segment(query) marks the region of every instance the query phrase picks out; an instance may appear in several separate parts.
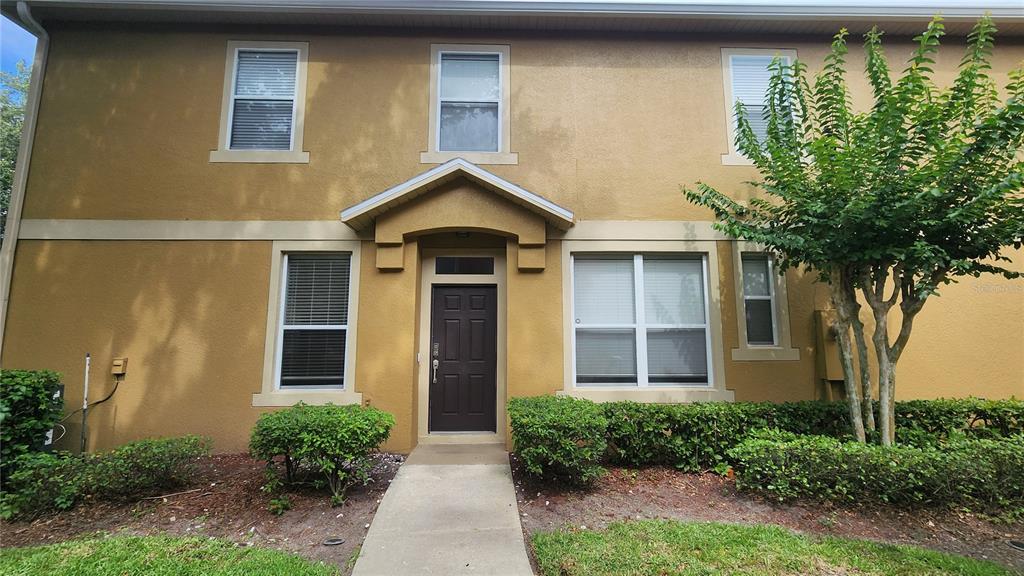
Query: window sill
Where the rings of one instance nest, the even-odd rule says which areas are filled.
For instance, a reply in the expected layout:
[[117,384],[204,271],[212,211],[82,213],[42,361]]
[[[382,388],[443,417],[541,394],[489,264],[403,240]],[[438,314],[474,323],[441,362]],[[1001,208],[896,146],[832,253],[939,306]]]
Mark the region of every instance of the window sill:
[[215,150],[210,152],[209,163],[286,163],[309,164],[309,152],[293,151],[247,150]]
[[732,349],[732,361],[798,361],[800,358],[800,352],[798,348],[777,347],[752,347],[736,348]]
[[505,152],[442,152],[432,151],[430,152],[422,152],[420,156],[420,163],[425,164],[441,164],[457,158],[461,158],[471,163],[484,165],[488,164],[495,165],[514,165],[518,164],[518,154]]
[[734,401],[734,391],[715,388],[667,388],[649,388],[625,388],[597,389],[573,388],[557,392],[557,395],[562,395],[591,400],[597,402],[610,402],[626,400],[643,403],[680,403],[714,401]]
[[335,404],[335,405],[362,404],[362,394],[345,390],[305,390],[286,391],[278,390],[267,393],[252,394],[252,403],[253,407],[272,407],[291,406],[301,402],[312,405]]
[[755,164],[750,159],[736,152],[731,152],[728,154],[721,155],[721,161],[722,165],[743,166],[752,166]]

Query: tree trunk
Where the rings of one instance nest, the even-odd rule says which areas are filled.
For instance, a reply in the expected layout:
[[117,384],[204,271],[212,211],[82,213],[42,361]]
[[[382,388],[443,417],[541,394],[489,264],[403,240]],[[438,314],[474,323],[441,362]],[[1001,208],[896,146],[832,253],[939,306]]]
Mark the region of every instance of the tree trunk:
[[894,366],[883,351],[884,358],[879,361],[879,395],[881,422],[880,433],[880,441],[883,446],[891,446],[895,440],[894,399]]
[[879,405],[880,421],[879,425],[880,443],[884,446],[891,446],[894,441],[893,388],[893,370],[894,366],[889,355],[889,349],[887,324],[888,308],[884,306],[876,306],[873,302],[872,307],[874,315],[875,327],[872,339],[878,364]]
[[856,292],[850,298],[856,304],[855,313],[851,318],[858,354],[858,363],[861,385],[861,407],[866,430],[873,432],[877,429],[874,414],[873,394],[868,356],[868,348],[864,332],[864,323],[859,319],[860,305],[856,303]]
[[853,346],[850,334],[851,328],[851,314],[849,280],[843,272],[833,272],[830,287],[832,303],[837,312],[836,333],[840,348],[845,389],[848,401],[851,429],[857,441],[862,443],[866,441],[862,409],[860,399],[860,392],[853,361]]

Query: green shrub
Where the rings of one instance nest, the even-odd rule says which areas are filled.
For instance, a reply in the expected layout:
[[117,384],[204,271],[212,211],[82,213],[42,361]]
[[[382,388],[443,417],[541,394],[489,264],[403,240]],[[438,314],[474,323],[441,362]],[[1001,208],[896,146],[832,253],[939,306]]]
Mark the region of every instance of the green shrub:
[[7,519],[17,516],[31,516],[53,510],[64,510],[72,508],[82,495],[83,459],[64,453],[47,453],[42,452],[21,454],[12,467],[12,472],[5,478],[4,491],[0,496],[0,518]]
[[291,408],[262,415],[253,430],[250,442],[250,450],[255,457],[267,460],[269,466],[273,466],[275,458],[283,456],[286,481],[293,482],[298,467],[308,467],[323,475],[331,490],[333,503],[340,503],[348,486],[360,481],[365,482],[372,466],[371,454],[388,438],[395,423],[392,415],[374,408],[355,405],[338,406],[334,405],[310,406],[301,403]]
[[305,419],[303,415],[308,406],[300,403],[289,409],[266,413],[260,416],[251,434],[249,449],[253,457],[271,462],[277,457],[282,457],[285,471],[285,482],[294,482],[297,463],[294,452],[298,446],[297,439],[301,436]]
[[898,436],[903,431],[904,440],[916,444],[920,443],[921,439],[929,436],[940,442],[963,436],[982,438],[1006,437],[1024,433],[1024,401],[1015,399],[1003,400],[986,400],[979,398],[916,400],[896,402],[895,415]]
[[46,433],[60,420],[63,410],[63,400],[52,398],[60,385],[61,376],[55,372],[44,370],[33,371],[27,370],[0,370],[0,462],[3,474],[12,471],[18,457],[29,452],[41,450]]
[[29,453],[19,457],[14,470],[7,479],[0,500],[0,517],[31,516],[48,511],[69,509],[86,496],[104,499],[133,497],[190,483],[194,475],[198,458],[209,453],[210,440],[195,435],[177,438],[148,439],[129,443],[111,451],[81,456],[67,453]]
[[155,490],[170,488],[188,483],[195,475],[199,457],[210,454],[210,439],[190,435],[182,437],[147,439],[131,442],[108,452],[87,455],[83,482],[88,493],[103,498],[129,497]]
[[750,429],[764,427],[769,423],[770,411],[765,404],[743,403],[702,403],[667,405],[659,404],[640,404],[632,402],[618,402],[605,405],[605,411],[608,421],[608,436],[612,461],[632,466],[655,464],[671,465],[683,470],[696,471],[712,468],[724,459],[726,450],[740,441]]
[[509,401],[508,408],[515,453],[519,456],[528,472],[537,477],[549,480],[555,479],[582,485],[591,483],[605,472],[600,463],[607,447],[606,438],[607,421],[600,406],[592,401],[562,396],[541,396],[528,398],[515,398]]
[[740,489],[760,491],[782,501],[800,497],[853,502],[879,502],[906,505],[960,505],[990,509],[1024,506],[1024,435],[996,439],[962,440],[951,442],[941,447],[881,446],[843,441],[830,437],[798,435],[773,429],[753,434],[729,452]]
[[781,404],[741,402],[733,403],[713,402],[669,405],[665,404],[643,404],[626,401],[606,404],[604,408],[609,424],[608,429],[609,453],[613,462],[631,466],[654,465],[670,465],[686,471],[701,471],[715,468],[727,460],[727,451],[741,442],[753,428],[777,427],[797,433],[825,433],[840,436],[848,433],[840,424],[845,405],[838,403],[814,402],[798,402]]
[[[774,428],[798,434],[827,436],[838,439],[850,438],[846,403],[813,401],[781,403],[715,402],[684,404],[647,404],[625,401],[603,404],[608,423],[609,456],[613,462],[627,466],[670,465],[687,471],[698,471],[712,469],[728,461],[727,451],[745,439],[750,430],[758,428]],[[900,402],[896,405],[898,443],[919,447],[934,446],[964,438],[997,438],[1024,433],[1024,402],[1017,400],[992,401],[969,398],[954,400],[923,400]]]
[[[744,441],[752,429],[773,428],[796,434],[825,436],[840,440],[850,439],[846,402],[807,401],[782,403],[759,402],[716,402],[681,404],[646,404],[624,401],[599,405],[606,419],[607,457],[614,463],[628,466],[667,465],[688,471],[699,471],[724,468],[730,461],[729,451]],[[966,439],[1001,438],[1024,433],[1024,402],[1017,400],[987,400],[969,398],[954,400],[926,400],[898,402],[896,406],[897,440],[901,445],[925,448],[948,445]],[[569,474],[555,471],[554,463],[579,459],[573,446],[565,443],[559,434],[574,434],[575,419],[563,425],[557,423],[567,414],[575,418],[573,406],[591,405],[540,397],[509,403],[513,438],[522,433],[523,441],[516,441],[516,451],[522,455],[528,452],[537,457],[527,461],[528,470],[539,476]],[[544,423],[546,438],[534,429],[523,431],[525,425],[538,429],[538,422]],[[512,403],[521,403],[522,408],[514,412]],[[599,466],[599,454],[592,465]]]

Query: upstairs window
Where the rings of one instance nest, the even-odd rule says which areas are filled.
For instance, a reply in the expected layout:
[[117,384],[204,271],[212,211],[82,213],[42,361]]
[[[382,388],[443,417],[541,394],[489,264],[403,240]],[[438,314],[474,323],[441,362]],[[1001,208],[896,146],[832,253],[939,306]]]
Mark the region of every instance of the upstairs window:
[[295,105],[298,52],[294,50],[239,50],[237,54],[234,84],[229,122],[230,149],[263,150],[290,150],[292,145]]
[[753,132],[760,141],[767,137],[767,123],[763,117],[765,110],[765,98],[767,94],[771,76],[770,65],[775,57],[781,57],[787,64],[795,60],[796,55],[794,50],[757,49],[722,49],[723,73],[725,79],[726,111],[730,154],[723,156],[723,163],[750,163],[736,151],[735,143],[737,127],[735,113],[737,103],[742,107]]
[[225,78],[225,90],[222,107],[221,131],[217,150],[211,152],[210,162],[308,162],[308,153],[302,151],[307,48],[306,43],[290,42],[229,42]]
[[431,46],[429,143],[427,151],[421,154],[421,163],[442,163],[459,157],[476,164],[517,164],[517,154],[510,152],[509,67],[509,45],[436,44]]
[[741,105],[752,130],[759,140],[765,139],[767,134],[767,124],[763,116],[765,109],[765,98],[768,90],[771,74],[769,66],[773,59],[771,55],[731,55],[730,64],[732,87],[732,100],[730,109],[734,114],[737,104]]
[[470,151],[497,152],[499,148],[499,133],[500,129],[499,114],[501,89],[499,71],[500,54],[441,53],[439,103],[439,151]]
[[575,384],[579,387],[611,386],[618,387],[709,385],[709,338],[705,261],[702,255],[644,254],[623,255],[578,254],[573,256],[573,303]]
[[346,349],[348,329],[351,259],[348,253],[295,253],[285,255],[283,306],[280,332],[279,387],[283,389],[294,388],[342,388],[344,384]]

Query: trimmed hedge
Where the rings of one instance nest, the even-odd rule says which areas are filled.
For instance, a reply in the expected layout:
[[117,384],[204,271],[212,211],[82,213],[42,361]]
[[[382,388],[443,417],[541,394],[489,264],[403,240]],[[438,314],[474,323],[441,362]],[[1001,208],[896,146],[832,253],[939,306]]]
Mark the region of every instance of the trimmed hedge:
[[[774,428],[797,434],[826,436],[837,439],[849,440],[848,409],[845,402],[810,401],[781,403],[758,402],[667,404],[647,404],[625,401],[598,405],[566,397],[543,397],[514,399],[509,405],[513,438],[518,452],[533,475],[571,477],[573,469],[588,470],[585,478],[575,478],[576,482],[589,483],[603,458],[592,450],[600,445],[598,411],[606,419],[604,438],[607,443],[607,460],[625,466],[668,465],[692,472],[725,467],[730,461],[728,451],[741,443],[753,429]],[[922,447],[936,446],[964,439],[1000,438],[1024,433],[1024,400],[951,399],[896,402],[897,440],[900,444]],[[587,437],[585,454],[576,454],[576,441]]]
[[988,400],[977,398],[959,399],[915,400],[895,402],[895,416],[898,436],[901,430],[909,437],[915,434],[923,433],[941,440],[946,440],[957,437],[962,433],[975,438],[990,438],[1007,437],[1024,433],[1024,400],[1011,399],[1007,400]]
[[[797,434],[826,436],[841,439],[850,439],[847,403],[810,401],[785,403],[717,402],[682,404],[643,404],[627,401],[605,404],[604,410],[609,422],[608,430],[609,456],[614,463],[631,466],[654,465],[671,465],[684,470],[695,471],[711,469],[728,461],[727,451],[741,442],[752,429],[774,428]],[[897,439],[899,443],[920,446],[931,446],[961,438],[998,438],[1024,433],[1024,400],[987,400],[969,398],[953,400],[921,400],[896,402]]]
[[27,453],[17,459],[14,471],[7,478],[0,496],[0,518],[10,518],[16,516],[30,517],[47,511],[68,509],[87,496],[108,499],[133,497],[190,483],[195,474],[198,458],[210,454],[210,440],[196,435],[176,438],[147,439],[129,443],[111,451],[80,456],[63,453]]
[[375,408],[352,405],[339,406],[330,404],[313,406],[300,403],[290,408],[261,415],[251,434],[250,451],[254,457],[266,460],[272,470],[278,457],[283,458],[285,482],[294,482],[300,467],[310,468],[323,475],[332,493],[332,503],[339,504],[343,501],[345,489],[353,483],[367,480],[373,463],[370,456],[388,437],[395,423],[393,415]]
[[1024,434],[997,439],[957,440],[940,447],[895,446],[887,448],[876,445],[842,441],[830,437],[798,435],[778,430],[758,431],[729,451],[739,488],[761,492],[781,500],[808,498],[854,502],[879,502],[906,505],[961,505],[986,509],[1024,507]]
[[591,401],[563,396],[541,396],[528,398],[515,398],[509,401],[508,408],[514,449],[529,473],[544,480],[561,480],[569,483],[585,485],[599,478],[605,471],[601,464],[607,445],[605,436],[608,423],[601,406]]
[[63,409],[63,400],[52,398],[60,385],[61,375],[55,372],[46,370],[0,370],[0,465],[4,474],[13,471],[13,464],[20,455],[41,450],[45,435],[60,420]]

